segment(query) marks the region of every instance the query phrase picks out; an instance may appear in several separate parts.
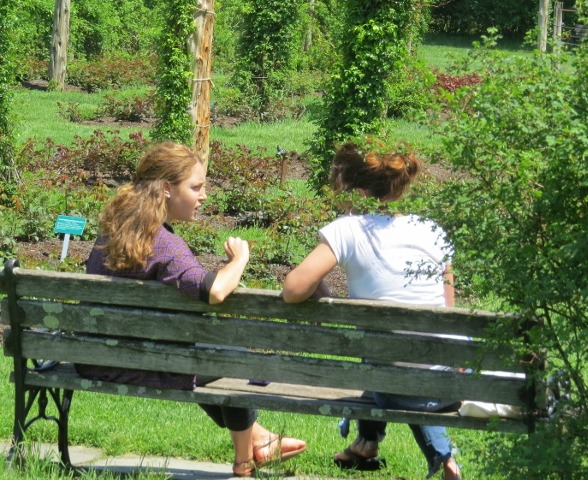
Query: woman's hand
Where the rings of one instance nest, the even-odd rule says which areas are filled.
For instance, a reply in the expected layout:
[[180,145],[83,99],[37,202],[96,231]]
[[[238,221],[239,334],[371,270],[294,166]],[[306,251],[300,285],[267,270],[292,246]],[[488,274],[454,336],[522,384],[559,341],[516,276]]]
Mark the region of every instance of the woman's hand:
[[242,275],[249,260],[249,246],[248,242],[238,237],[229,237],[224,246],[229,261],[224,267],[219,270],[210,290],[209,301],[210,304],[216,304],[220,303],[231,293],[235,290],[239,284]]
[[249,250],[249,245],[247,241],[242,239],[238,237],[229,237],[227,241],[225,241],[224,246],[225,251],[230,262],[235,261],[244,261],[245,265],[249,260],[250,253]]

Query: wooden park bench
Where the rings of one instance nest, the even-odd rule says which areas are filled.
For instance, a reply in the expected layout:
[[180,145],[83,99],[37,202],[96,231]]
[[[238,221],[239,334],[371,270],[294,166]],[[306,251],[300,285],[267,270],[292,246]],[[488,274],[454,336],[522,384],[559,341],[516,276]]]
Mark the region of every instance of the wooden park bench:
[[[57,405],[58,445],[62,462],[69,466],[68,439],[68,418],[74,390],[168,400],[245,407],[312,415],[383,420],[393,422],[528,433],[542,416],[542,397],[530,374],[542,365],[488,340],[490,331],[499,323],[519,332],[517,317],[464,309],[423,308],[380,301],[327,298],[286,305],[278,291],[238,288],[223,304],[211,305],[184,297],[176,289],[154,281],[141,281],[93,275],[23,269],[10,260],[0,275],[0,286],[7,295],[2,304],[2,321],[10,326],[4,334],[4,353],[15,360],[11,380],[15,386],[14,451],[21,444],[29,424],[44,417],[48,400]],[[461,416],[456,412],[428,413],[378,408],[369,397],[361,396],[364,390],[505,404],[522,409],[521,418],[481,418]],[[165,390],[93,381],[78,376],[71,362],[224,377],[194,391]],[[251,384],[249,379],[269,381],[267,386]],[[431,369],[430,365],[445,365],[452,369]],[[447,338],[437,334],[449,334],[468,338]],[[467,366],[480,373],[462,373]],[[45,369],[48,360],[59,363]],[[487,372],[509,372],[499,376]]]

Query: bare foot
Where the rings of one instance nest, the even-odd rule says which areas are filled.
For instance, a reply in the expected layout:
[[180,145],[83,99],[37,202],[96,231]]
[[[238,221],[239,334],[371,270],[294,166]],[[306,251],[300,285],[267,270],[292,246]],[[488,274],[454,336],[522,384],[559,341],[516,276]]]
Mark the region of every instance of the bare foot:
[[289,437],[281,437],[272,433],[270,439],[265,441],[266,442],[254,446],[254,459],[257,466],[261,467],[273,461],[284,461],[290,459],[306,450],[306,442],[302,440]]
[[460,468],[454,458],[450,457],[444,462],[443,471],[443,480],[462,480]]

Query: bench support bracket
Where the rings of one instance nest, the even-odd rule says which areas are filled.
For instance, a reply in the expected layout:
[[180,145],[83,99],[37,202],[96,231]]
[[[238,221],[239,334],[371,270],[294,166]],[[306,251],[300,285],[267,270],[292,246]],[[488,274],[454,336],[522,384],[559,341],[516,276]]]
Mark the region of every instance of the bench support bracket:
[[[16,402],[21,408],[17,408],[17,413],[14,424],[12,445],[8,457],[10,463],[16,456],[21,464],[25,456],[23,445],[25,434],[29,427],[39,420],[47,420],[54,421],[58,428],[58,447],[61,463],[65,466],[71,466],[69,451],[68,430],[69,412],[74,391],[54,388],[32,387],[27,389],[17,396]],[[57,410],[57,415],[47,415],[47,409],[50,396]],[[38,406],[38,412],[36,416],[27,420],[35,404]]]

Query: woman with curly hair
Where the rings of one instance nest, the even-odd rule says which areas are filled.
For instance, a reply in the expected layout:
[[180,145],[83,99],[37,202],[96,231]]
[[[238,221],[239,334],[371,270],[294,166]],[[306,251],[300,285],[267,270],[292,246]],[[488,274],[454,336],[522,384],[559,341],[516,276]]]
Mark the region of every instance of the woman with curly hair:
[[[101,214],[99,224],[100,234],[86,264],[87,273],[146,280],[155,280],[173,286],[189,297],[212,304],[220,303],[237,287],[249,259],[249,246],[245,240],[231,237],[223,244],[229,261],[218,271],[207,271],[199,262],[183,239],[173,233],[172,222],[194,222],[199,208],[206,199],[204,166],[199,156],[186,146],[169,142],[155,145],[145,153],[139,163],[133,180],[120,188]],[[237,476],[254,476],[256,470],[273,460],[287,460],[307,449],[304,441],[288,437],[281,437],[268,431],[257,422],[257,411],[252,409],[207,405],[200,405],[216,424],[230,431],[235,451],[233,473]],[[85,377],[104,381],[160,388],[190,390],[213,380],[209,377],[87,365],[76,365],[78,372]]]

